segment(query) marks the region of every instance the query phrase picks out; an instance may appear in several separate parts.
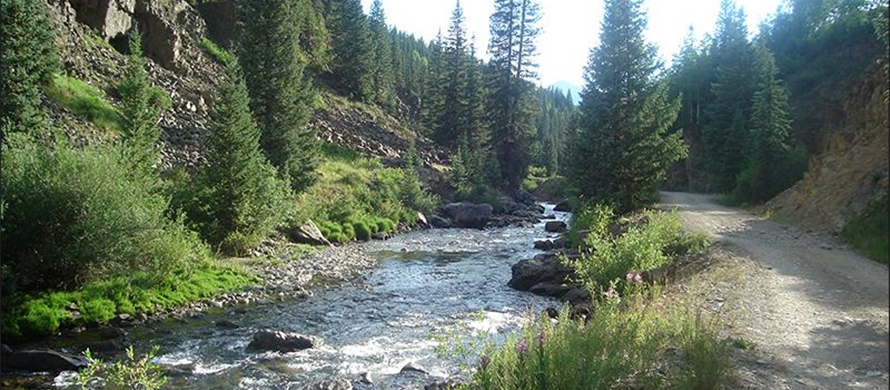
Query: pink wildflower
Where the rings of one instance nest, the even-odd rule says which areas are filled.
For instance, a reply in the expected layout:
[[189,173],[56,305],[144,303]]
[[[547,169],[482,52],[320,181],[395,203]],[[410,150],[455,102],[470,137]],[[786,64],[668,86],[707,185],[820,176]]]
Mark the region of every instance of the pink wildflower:
[[634,274],[632,273],[627,273],[626,277],[626,281],[629,282],[633,280],[634,276]]
[[528,342],[522,339],[521,339],[517,342],[516,346],[517,354],[521,355],[525,354],[528,351],[529,347]]
[[610,287],[609,290],[606,291],[605,295],[607,299],[611,299],[617,297],[618,295],[618,293],[613,289],[615,288]]
[[641,275],[640,274],[636,274],[634,278],[634,281],[637,283],[641,283],[643,280]]
[[537,340],[539,344],[539,345],[543,345],[546,341],[547,337],[545,333],[543,332],[542,332],[537,335]]

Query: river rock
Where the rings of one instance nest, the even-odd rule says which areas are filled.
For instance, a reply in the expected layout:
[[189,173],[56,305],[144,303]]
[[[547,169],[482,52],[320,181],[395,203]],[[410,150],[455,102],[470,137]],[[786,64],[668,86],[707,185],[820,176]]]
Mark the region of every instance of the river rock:
[[550,240],[537,240],[539,241],[535,241],[534,246],[535,249],[543,250],[547,251],[553,249],[554,246],[552,241]]
[[432,227],[437,228],[448,228],[452,227],[452,226],[451,222],[446,219],[442,217],[437,215],[434,215],[429,218],[429,222]]
[[287,232],[288,237],[295,242],[319,246],[323,245],[327,246],[331,246],[331,243],[324,236],[318,227],[312,220],[308,220],[305,224],[297,228],[291,230]]
[[567,199],[562,201],[555,205],[554,210],[554,211],[563,212],[571,212],[571,207],[568,200]]
[[336,378],[331,378],[318,382],[313,383],[306,386],[301,389],[303,390],[352,390],[353,386],[351,382],[343,378],[338,377]]
[[545,225],[545,231],[552,233],[564,233],[567,229],[567,224],[562,221],[548,221]]
[[512,276],[508,284],[512,288],[522,291],[529,291],[533,286],[546,282],[558,284],[564,283],[568,277],[572,274],[572,270],[561,263],[560,259],[555,254],[544,254],[533,257],[533,259],[523,260],[511,266]]
[[527,290],[534,294],[542,296],[548,296],[557,298],[561,298],[574,288],[574,286],[564,283],[556,283],[548,281],[536,284]]
[[442,210],[451,220],[455,227],[466,228],[473,228],[480,229],[484,228],[493,215],[493,207],[488,204],[476,204],[468,202],[460,202],[458,203],[451,203],[444,206]]
[[88,366],[88,362],[84,357],[60,352],[47,349],[37,349],[33,350],[27,350],[15,351],[10,354],[4,355],[2,360],[3,366],[19,370],[34,372],[50,372],[75,371]]
[[400,371],[400,374],[412,373],[417,373],[426,374],[427,372],[423,367],[414,362],[409,362],[402,367]]
[[292,352],[317,347],[321,345],[322,341],[318,337],[286,332],[269,330],[259,330],[253,337],[247,348],[250,351],[263,351]]

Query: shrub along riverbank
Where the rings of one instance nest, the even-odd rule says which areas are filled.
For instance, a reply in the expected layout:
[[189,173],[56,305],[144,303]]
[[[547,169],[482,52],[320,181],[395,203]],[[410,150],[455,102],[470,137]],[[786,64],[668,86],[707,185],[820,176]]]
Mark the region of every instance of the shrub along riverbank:
[[[581,248],[582,255],[569,263],[575,270],[580,282],[588,288],[595,308],[589,318],[571,318],[569,308],[564,308],[555,320],[543,315],[530,318],[521,331],[500,344],[487,339],[475,352],[480,354],[467,374],[471,381],[461,386],[468,389],[612,389],[617,388],[712,389],[726,383],[730,365],[729,356],[730,341],[721,339],[716,332],[717,323],[709,319],[699,308],[698,302],[689,299],[684,305],[667,307],[654,303],[662,298],[658,286],[642,277],[641,273],[665,266],[681,257],[702,251],[708,243],[704,236],[684,234],[675,214],[649,210],[623,217],[614,216],[609,206],[582,207],[572,219],[573,244]],[[466,352],[463,342],[454,345]]]

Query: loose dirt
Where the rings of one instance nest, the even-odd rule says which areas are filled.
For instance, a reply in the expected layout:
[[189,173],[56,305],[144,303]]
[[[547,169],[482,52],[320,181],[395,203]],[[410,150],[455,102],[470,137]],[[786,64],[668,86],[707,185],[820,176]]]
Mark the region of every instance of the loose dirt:
[[739,209],[721,206],[709,195],[664,192],[661,207],[676,210],[686,229],[707,234],[719,243],[711,253],[724,270],[728,267],[738,276],[735,281],[715,290],[721,295],[709,297],[713,310],[731,313],[733,326],[726,330],[736,338],[753,342],[754,347],[746,350],[736,349],[734,355],[738,388],[748,389],[888,389],[888,371],[888,267],[854,253],[835,237],[818,235],[782,225]]

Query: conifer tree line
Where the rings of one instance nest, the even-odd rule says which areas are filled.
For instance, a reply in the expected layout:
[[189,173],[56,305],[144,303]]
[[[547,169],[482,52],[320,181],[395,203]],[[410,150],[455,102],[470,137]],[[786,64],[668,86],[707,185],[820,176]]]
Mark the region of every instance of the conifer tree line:
[[759,33],[752,37],[744,10],[731,0],[723,0],[714,34],[696,43],[691,30],[668,73],[672,96],[681,98],[681,107],[674,130],[681,131],[691,153],[685,161],[674,168],[680,175],[671,185],[684,189],[730,193],[737,202],[762,202],[779,193],[799,179],[806,168],[807,155],[820,151],[822,141],[816,133],[825,117],[842,97],[850,82],[865,73],[883,51],[874,32],[886,12],[886,6],[863,0],[842,1],[824,0],[793,0],[772,20],[761,25]]

